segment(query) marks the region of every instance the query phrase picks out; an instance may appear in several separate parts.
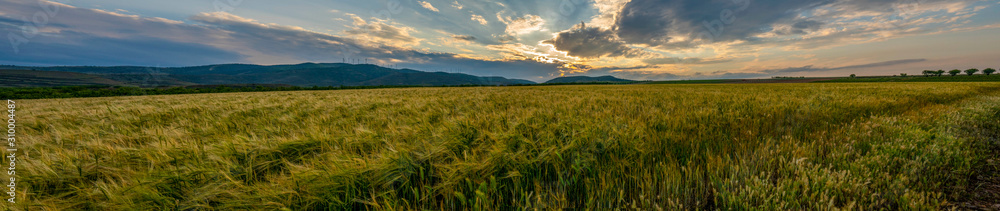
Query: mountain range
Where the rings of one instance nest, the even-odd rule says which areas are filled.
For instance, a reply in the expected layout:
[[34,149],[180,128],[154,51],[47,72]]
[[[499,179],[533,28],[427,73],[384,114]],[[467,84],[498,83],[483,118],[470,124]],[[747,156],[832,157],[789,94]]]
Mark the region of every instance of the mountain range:
[[[484,77],[458,73],[436,72],[428,72],[409,69],[398,69],[369,64],[327,63],[303,63],[284,65],[222,64],[186,67],[103,66],[64,66],[42,67],[16,66],[0,66],[0,87],[28,87],[96,85],[158,87],[246,84],[260,84],[302,86],[380,86],[384,85],[427,86],[484,85],[506,85],[537,84],[532,81],[499,77]],[[576,76],[552,79],[548,83],[630,82],[630,80],[620,79],[609,76],[597,77]]]

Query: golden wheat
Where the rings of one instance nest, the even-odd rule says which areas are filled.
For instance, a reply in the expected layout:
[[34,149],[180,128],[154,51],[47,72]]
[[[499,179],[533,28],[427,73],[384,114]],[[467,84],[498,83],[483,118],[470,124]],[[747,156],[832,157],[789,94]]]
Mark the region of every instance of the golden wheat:
[[952,206],[974,165],[988,155],[977,152],[975,139],[962,136],[957,126],[1000,110],[999,83],[834,83],[826,84],[561,86],[509,87],[427,88],[205,94],[100,98],[25,100],[19,103],[19,124],[23,131],[25,201],[9,208],[32,210],[194,210],[260,209],[323,210],[371,209],[494,210],[579,208],[773,210],[939,209]]

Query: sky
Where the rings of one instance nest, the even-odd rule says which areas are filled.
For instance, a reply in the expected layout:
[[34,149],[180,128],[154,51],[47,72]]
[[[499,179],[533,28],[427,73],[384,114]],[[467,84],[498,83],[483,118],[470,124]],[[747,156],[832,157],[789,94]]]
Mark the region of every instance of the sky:
[[239,0],[0,0],[0,42],[0,64],[39,66],[110,66],[127,65],[169,67],[232,63],[265,64],[291,64],[309,62],[362,62],[427,71],[441,71],[542,81],[561,76],[612,76],[637,80],[675,80],[729,78],[765,78],[777,76],[821,76],[918,74],[926,69],[1000,68],[1000,0],[549,0],[289,0],[285,1]]

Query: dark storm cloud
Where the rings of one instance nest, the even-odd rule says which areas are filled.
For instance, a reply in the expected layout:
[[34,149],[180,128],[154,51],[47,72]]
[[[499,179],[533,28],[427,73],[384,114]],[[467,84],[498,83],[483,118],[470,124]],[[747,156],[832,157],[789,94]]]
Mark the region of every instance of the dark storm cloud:
[[[637,49],[635,45],[654,47],[665,50],[692,48],[702,44],[714,42],[746,41],[739,45],[752,45],[781,46],[806,49],[833,44],[846,40],[873,35],[889,29],[896,36],[926,32],[926,30],[895,27],[859,27],[805,39],[763,39],[756,36],[768,33],[780,35],[808,34],[827,26],[826,20],[840,20],[855,13],[890,15],[901,12],[898,8],[901,4],[916,3],[916,1],[898,0],[630,0],[614,16],[614,23],[607,29],[590,29],[582,30],[576,27],[558,33],[554,39],[544,42],[555,45],[558,50],[565,51],[571,55],[592,58],[607,56],[636,55],[623,53],[630,49]],[[699,63],[725,62],[726,61],[682,60],[674,58],[646,59],[646,64]],[[952,2],[970,2],[978,0],[921,0],[918,7],[929,8]],[[816,12],[821,7],[824,12]],[[588,43],[582,46],[581,41]]]
[[[554,44],[559,50],[566,51],[573,55],[591,58],[605,56],[638,55],[627,46],[634,43],[649,46],[661,46],[669,48],[683,48],[694,47],[693,41],[698,38],[710,41],[722,41],[737,40],[768,31],[763,29],[770,27],[773,23],[793,20],[797,15],[794,11],[812,8],[827,0],[787,0],[765,1],[737,0],[633,0],[625,4],[615,17],[614,25],[609,29],[573,29],[560,32],[555,39],[545,42]],[[669,43],[674,37],[670,36],[683,36],[686,41]],[[818,24],[804,21],[802,25],[803,30]],[[653,60],[646,62],[652,64],[664,64],[665,60]],[[584,40],[586,45],[580,44]]]
[[[838,8],[819,18],[830,18],[839,14],[862,11],[869,11],[890,13],[895,11],[895,3],[906,3],[911,1],[886,0],[714,0],[632,0],[624,6],[616,16],[614,31],[622,40],[630,44],[642,44],[652,46],[681,47],[691,47],[690,43],[667,43],[682,36],[689,42],[698,38],[702,38],[709,42],[747,40],[753,36],[773,31],[775,25],[787,25],[791,27],[775,33],[784,34],[799,34],[818,29],[825,24],[820,21],[803,19],[802,13],[809,13],[819,7],[833,7]],[[922,6],[927,7],[946,0],[922,0]]]
[[633,0],[625,5],[616,17],[615,28],[618,36],[629,43],[656,46],[665,44],[673,38],[669,36],[686,36],[693,39],[703,33],[711,36],[705,38],[720,41],[740,39],[762,32],[761,27],[768,26],[772,23],[790,19],[796,17],[792,10],[807,9],[813,7],[821,0],[786,0],[764,1],[738,0]]
[[610,57],[633,57],[642,55],[642,51],[636,50],[629,47],[622,41],[620,41],[612,31],[594,27],[586,27],[580,24],[580,27],[558,33],[554,39],[544,41],[542,43],[551,44],[558,50],[567,52],[568,55],[573,56],[587,58]]

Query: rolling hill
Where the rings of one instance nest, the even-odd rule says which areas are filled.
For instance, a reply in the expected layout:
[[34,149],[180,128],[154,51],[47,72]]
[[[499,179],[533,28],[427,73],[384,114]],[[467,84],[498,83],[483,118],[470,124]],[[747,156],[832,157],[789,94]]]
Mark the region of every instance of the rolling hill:
[[24,80],[25,74],[59,76],[47,78],[45,83],[35,82],[18,83],[22,86],[106,85],[128,85],[146,87],[236,84],[284,84],[296,86],[358,86],[403,85],[441,86],[446,85],[500,85],[535,84],[531,81],[498,77],[482,77],[465,74],[440,72],[427,72],[409,69],[397,69],[368,64],[322,63],[303,63],[302,64],[276,65],[225,64],[185,67],[172,67],[168,68],[133,66],[110,66],[106,67],[90,66],[28,67],[22,66],[0,66],[0,69],[9,69],[10,71],[0,72],[0,79],[9,80]]
[[34,87],[57,86],[97,85],[125,85],[125,83],[94,75],[88,74],[70,72],[52,71],[39,71],[27,69],[26,70],[12,69],[0,69],[0,87]]

